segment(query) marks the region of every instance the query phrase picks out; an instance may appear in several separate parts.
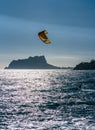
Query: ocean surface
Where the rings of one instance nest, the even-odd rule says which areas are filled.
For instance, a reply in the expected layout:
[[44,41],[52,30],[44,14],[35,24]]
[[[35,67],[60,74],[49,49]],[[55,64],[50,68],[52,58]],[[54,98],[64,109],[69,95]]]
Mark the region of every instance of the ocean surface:
[[[95,71],[87,71],[65,70],[0,70],[0,130],[95,130]],[[81,89],[78,87],[81,86]]]

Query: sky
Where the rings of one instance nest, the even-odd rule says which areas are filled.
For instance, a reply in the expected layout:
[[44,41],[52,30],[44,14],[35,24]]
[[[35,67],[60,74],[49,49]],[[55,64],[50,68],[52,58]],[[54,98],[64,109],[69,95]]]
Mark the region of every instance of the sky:
[[[30,56],[37,56],[44,55],[49,63],[53,65],[64,67],[72,66],[73,67],[77,64],[84,61],[84,62],[88,62],[92,59],[95,59],[95,0],[0,0],[0,68],[3,68],[7,66],[13,60],[27,58]],[[37,33],[45,29],[48,32],[47,37],[51,40],[51,44],[47,45],[43,43],[42,42],[39,38]]]

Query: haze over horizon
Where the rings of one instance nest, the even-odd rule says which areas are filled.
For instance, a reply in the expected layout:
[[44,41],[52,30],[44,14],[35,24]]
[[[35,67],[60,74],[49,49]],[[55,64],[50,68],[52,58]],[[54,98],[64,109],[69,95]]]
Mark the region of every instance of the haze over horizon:
[[[79,1],[73,0],[46,0],[48,1],[43,0],[37,1],[39,0],[15,0],[17,1],[9,0],[1,0],[0,3],[0,68],[3,68],[9,64],[12,60],[26,58],[30,56],[35,56],[44,55],[49,63],[58,66],[74,66],[79,63],[83,61],[90,61],[91,59],[95,59],[95,1],[93,0],[77,0]],[[38,32],[44,29],[45,29],[48,31],[47,37],[48,36],[51,41],[51,44],[49,45],[44,44],[39,40],[38,36]]]

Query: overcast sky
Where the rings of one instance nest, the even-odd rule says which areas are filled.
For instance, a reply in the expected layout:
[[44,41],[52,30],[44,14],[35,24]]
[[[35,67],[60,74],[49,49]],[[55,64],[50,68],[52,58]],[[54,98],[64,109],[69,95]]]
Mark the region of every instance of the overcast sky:
[[[53,64],[59,66],[74,66],[82,61],[90,61],[91,59],[95,59],[95,0],[0,0],[0,68],[4,68],[6,66],[14,59],[19,59],[26,58],[30,56],[43,55],[45,55],[46,59],[47,59],[48,63]],[[47,37],[51,40],[51,44],[49,45],[42,43],[38,37],[38,32],[44,29],[45,29],[48,31]]]

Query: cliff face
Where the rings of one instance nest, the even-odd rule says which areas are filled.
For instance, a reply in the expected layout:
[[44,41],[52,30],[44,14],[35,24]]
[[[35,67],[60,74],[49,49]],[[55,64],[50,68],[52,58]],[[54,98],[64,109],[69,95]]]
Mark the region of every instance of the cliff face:
[[89,63],[87,62],[83,62],[77,65],[76,66],[74,69],[75,70],[95,70],[95,60],[93,60]]
[[60,68],[49,64],[48,64],[44,56],[37,56],[33,57],[29,57],[28,59],[24,59],[14,60],[10,63],[8,67],[4,68],[7,69],[56,69]]

